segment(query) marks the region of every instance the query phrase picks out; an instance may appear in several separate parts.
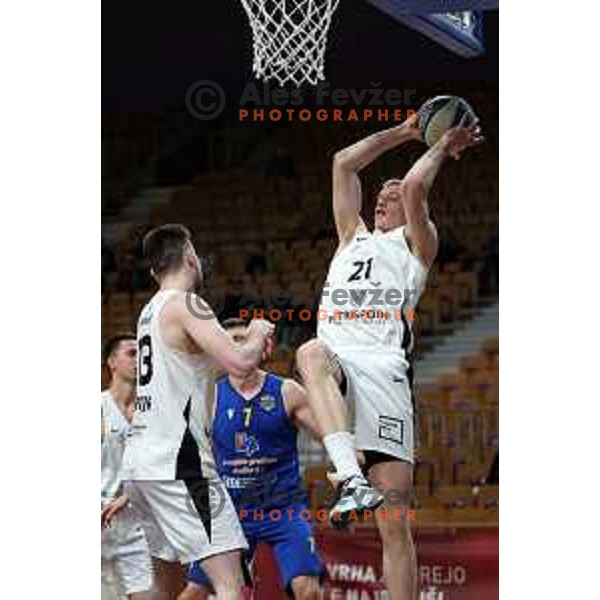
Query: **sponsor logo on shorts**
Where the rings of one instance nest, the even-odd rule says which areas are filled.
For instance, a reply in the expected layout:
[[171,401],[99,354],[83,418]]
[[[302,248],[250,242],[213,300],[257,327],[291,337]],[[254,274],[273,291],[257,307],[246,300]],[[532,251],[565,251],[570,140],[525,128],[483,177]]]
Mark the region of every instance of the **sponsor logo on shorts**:
[[383,415],[379,417],[379,438],[385,440],[390,441],[399,445],[404,445],[404,430],[405,432],[404,420],[393,417]]

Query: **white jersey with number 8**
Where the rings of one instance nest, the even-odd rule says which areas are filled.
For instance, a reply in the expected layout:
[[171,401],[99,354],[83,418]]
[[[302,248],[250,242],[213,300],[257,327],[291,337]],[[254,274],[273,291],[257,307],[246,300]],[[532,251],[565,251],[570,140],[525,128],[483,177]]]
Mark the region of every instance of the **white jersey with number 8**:
[[171,289],[159,291],[141,311],[137,328],[138,358],[138,376],[136,401],[131,433],[124,456],[123,477],[129,480],[172,480],[203,477],[210,478],[215,475],[214,461],[206,428],[208,424],[207,399],[212,386],[211,361],[208,356],[202,357],[182,352],[169,347],[162,338],[159,323],[160,314],[166,302],[174,296],[185,292]]

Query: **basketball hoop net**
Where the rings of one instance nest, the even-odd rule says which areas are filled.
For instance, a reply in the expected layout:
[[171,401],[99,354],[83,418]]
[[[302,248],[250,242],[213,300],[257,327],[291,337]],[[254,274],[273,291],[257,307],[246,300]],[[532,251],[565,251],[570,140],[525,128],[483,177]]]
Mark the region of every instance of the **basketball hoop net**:
[[289,82],[297,87],[304,83],[315,85],[324,78],[324,57],[331,20],[340,0],[240,0],[249,18],[253,34],[253,71],[258,78],[264,80],[275,79],[281,86]]

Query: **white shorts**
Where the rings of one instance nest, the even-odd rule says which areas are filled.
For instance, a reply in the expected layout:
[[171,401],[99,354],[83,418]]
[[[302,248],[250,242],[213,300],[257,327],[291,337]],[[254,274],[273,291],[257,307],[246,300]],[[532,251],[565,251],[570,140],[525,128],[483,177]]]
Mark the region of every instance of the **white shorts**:
[[399,354],[360,350],[339,350],[335,353],[346,379],[347,384],[346,397],[357,449],[362,451],[369,450],[391,455],[412,464],[414,460],[413,455],[414,434],[412,389],[405,362]]
[[193,481],[138,481],[128,482],[126,489],[147,533],[152,556],[168,561],[186,564],[215,555],[230,551],[247,549],[247,543],[240,524],[239,519],[229,495],[223,483],[218,478],[209,481],[200,479]]
[[148,546],[143,530],[139,524],[132,525],[128,523],[128,515],[124,513],[115,518],[113,525],[108,529],[102,531],[101,544],[101,566],[102,588],[118,589],[119,593],[127,595],[151,590],[153,583],[153,574],[151,560]]

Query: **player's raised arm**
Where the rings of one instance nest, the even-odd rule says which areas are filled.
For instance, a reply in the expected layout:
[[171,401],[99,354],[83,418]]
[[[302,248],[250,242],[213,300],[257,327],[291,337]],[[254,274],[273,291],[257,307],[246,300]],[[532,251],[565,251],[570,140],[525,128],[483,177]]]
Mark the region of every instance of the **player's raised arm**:
[[[200,318],[189,310],[185,301],[175,302],[176,316],[185,331],[198,346],[213,357],[224,370],[236,376],[244,377],[260,363],[268,339],[274,331],[274,325],[268,321],[260,320],[253,320],[248,327],[248,335],[245,344],[234,344],[207,305],[203,303],[205,314]],[[192,294],[192,302],[196,302],[197,298]]]
[[317,422],[308,402],[308,397],[305,389],[295,381],[291,379],[286,379],[283,384],[282,391],[285,406],[288,414],[293,423],[299,428],[306,429],[315,440],[322,441],[323,433]]
[[428,196],[434,180],[445,160],[449,157],[458,159],[461,152],[470,147],[480,144],[483,140],[476,122],[468,126],[461,125],[447,131],[434,146],[429,149],[413,166],[403,180],[403,191],[402,195],[407,223],[407,232],[413,251],[429,268],[434,261],[438,248],[438,238],[436,229],[429,216]]
[[358,173],[384,153],[412,139],[421,140],[420,132],[416,126],[416,116],[402,124],[373,134],[354,144],[337,152],[334,157],[333,164],[333,209],[336,226],[340,243],[344,244],[352,238],[361,221],[360,213],[362,200],[361,186]]

